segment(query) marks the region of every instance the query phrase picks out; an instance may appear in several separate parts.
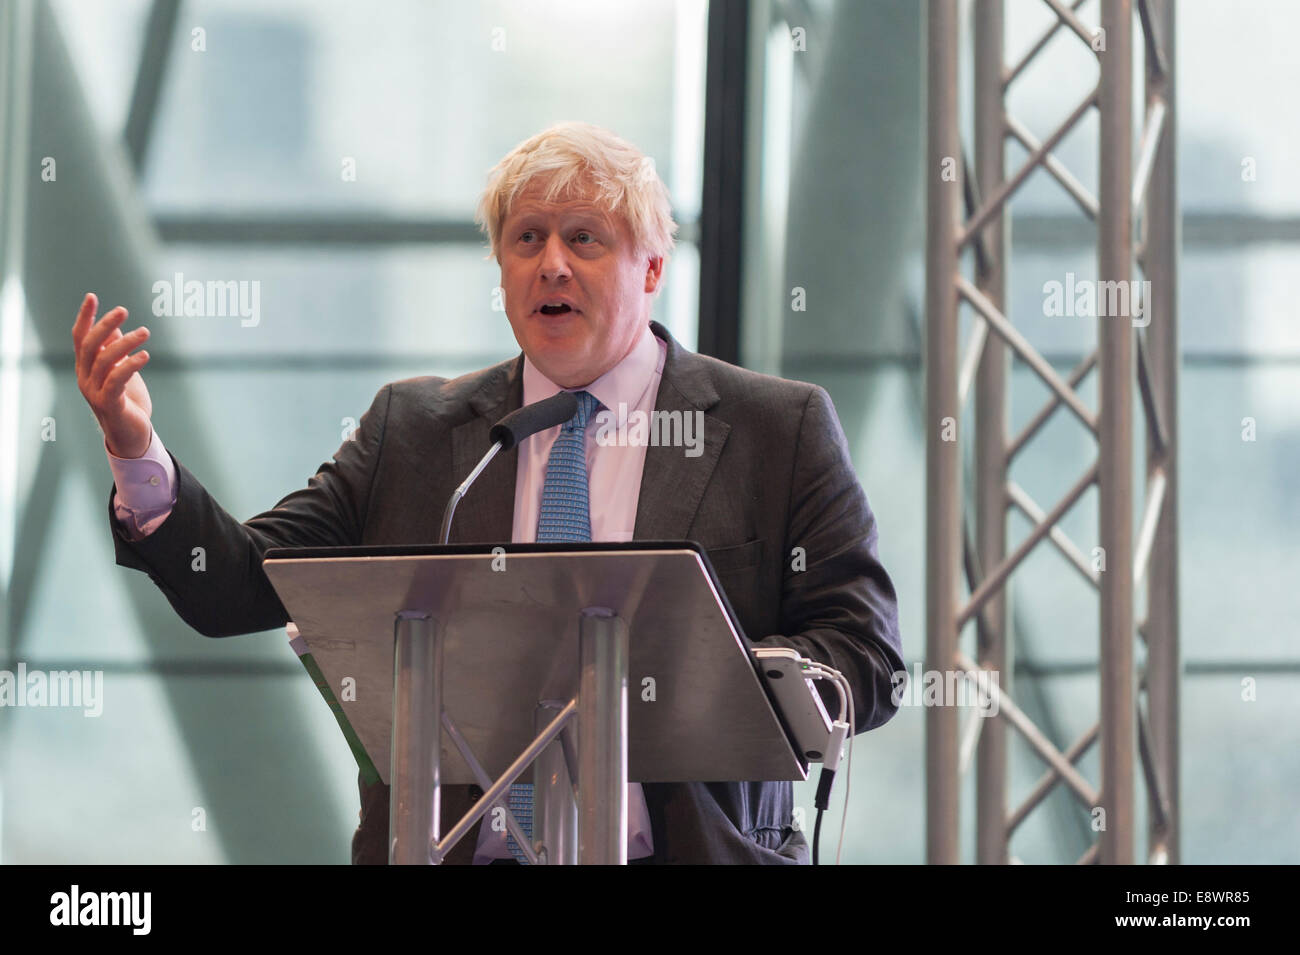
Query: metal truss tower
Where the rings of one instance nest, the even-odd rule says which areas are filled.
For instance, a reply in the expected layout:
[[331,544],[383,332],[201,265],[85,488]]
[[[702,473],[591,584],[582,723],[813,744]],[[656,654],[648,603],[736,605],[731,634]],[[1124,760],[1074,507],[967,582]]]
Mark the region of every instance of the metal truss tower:
[[[1178,267],[1180,238],[1176,175],[1175,30],[1173,0],[1100,0],[1100,29],[1084,24],[1077,12],[1085,0],[1046,0],[1057,21],[1014,65],[1004,61],[1004,0],[974,0],[974,163],[968,170],[959,133],[959,21],[957,0],[928,0],[926,329],[925,334],[927,462],[927,669],[973,676],[980,670],[996,670],[997,715],[959,724],[960,709],[933,705],[926,714],[927,861],[959,862],[959,792],[963,771],[976,755],[976,861],[993,864],[1014,861],[1009,844],[1019,825],[1062,782],[1087,814],[1097,839],[1078,861],[1123,864],[1135,861],[1137,766],[1148,798],[1148,862],[1179,862],[1179,692],[1177,484]],[[1149,284],[1149,300],[1128,304],[1128,315],[1097,318],[1097,347],[1063,377],[1015,326],[1007,312],[1010,199],[1031,173],[1041,168],[1053,177],[1097,228],[1097,289],[1135,288],[1135,266]],[[1043,541],[1055,546],[1099,595],[1099,717],[1089,730],[1060,750],[1016,705],[1006,586],[1019,565]],[[1071,31],[1094,52],[1100,69],[1097,85],[1041,143],[1007,109],[1007,91],[1060,28]],[[1062,499],[1046,510],[1009,477],[1010,465],[1052,415],[1063,408],[1097,441],[1097,454]],[[1099,112],[1099,187],[1095,198],[1051,152],[1093,108]],[[1008,434],[1008,368],[1013,352],[1053,394],[1019,434]],[[1098,488],[1100,561],[1090,562],[1057,524],[1093,484]],[[1014,807],[1008,801],[1007,727],[1019,732],[1047,767],[1042,778]],[[963,509],[961,408],[974,391],[972,536]],[[1135,382],[1144,424],[1146,479],[1141,517],[1134,534]],[[1140,139],[1134,144],[1134,42],[1144,43],[1145,107]],[[1013,507],[1034,523],[1031,532],[1008,553],[1007,517]],[[1100,781],[1095,787],[1075,765],[1094,744],[1100,747]],[[1028,150],[1024,164],[1007,176],[1004,149],[1009,136]],[[1075,388],[1091,373],[1098,375],[1096,411],[1084,402]],[[959,307],[972,308],[971,334],[959,353]],[[976,633],[976,655],[963,653],[959,639],[969,624]],[[1146,586],[1146,618],[1136,622],[1135,597]],[[962,274],[963,252],[972,251],[974,281]]]

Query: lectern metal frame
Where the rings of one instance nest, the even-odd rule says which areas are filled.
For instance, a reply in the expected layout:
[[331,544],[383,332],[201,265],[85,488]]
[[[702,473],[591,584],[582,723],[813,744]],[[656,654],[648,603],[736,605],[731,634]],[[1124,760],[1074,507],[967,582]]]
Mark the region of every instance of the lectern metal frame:
[[[430,615],[423,611],[399,611],[394,624],[394,705],[390,815],[390,864],[440,863],[447,853],[535,762],[550,754],[546,769],[577,780],[577,843],[565,823],[573,795],[550,785],[534,786],[535,820],[545,820],[540,839],[530,845],[513,814],[505,810],[505,822],[528,861],[579,862],[583,864],[625,864],[627,860],[627,714],[628,636],[625,622],[608,607],[583,608],[579,623],[580,692],[544,724],[539,734],[498,780],[490,781],[442,705],[442,644]],[[444,729],[476,772],[485,795],[444,837],[440,837],[440,798],[441,736]],[[559,739],[576,717],[579,728],[576,758],[565,754]],[[539,716],[547,711],[539,703]]]
[[[333,548],[268,551],[266,571],[329,684],[352,678],[360,690],[339,702],[375,766],[389,771],[391,863],[436,864],[480,819],[503,803],[510,786],[535,766],[535,842],[531,846],[511,813],[504,811],[504,823],[530,862],[626,863],[629,782],[807,778],[807,764],[772,701],[747,642],[702,549],[689,541],[545,545]],[[441,832],[441,785],[474,781],[486,791],[474,807],[445,833]],[[629,711],[628,684],[632,674],[657,676],[661,702]],[[387,646],[379,627],[391,628],[391,671],[380,673]],[[496,561],[509,561],[509,574],[491,573]],[[383,605],[399,608],[384,625]]]

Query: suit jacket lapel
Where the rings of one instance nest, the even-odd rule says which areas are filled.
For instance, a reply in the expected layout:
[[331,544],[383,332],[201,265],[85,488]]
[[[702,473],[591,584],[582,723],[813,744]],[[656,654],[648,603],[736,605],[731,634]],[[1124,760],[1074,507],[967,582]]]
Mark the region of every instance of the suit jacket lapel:
[[684,540],[692,525],[730,429],[729,424],[706,413],[720,401],[709,375],[706,360],[681,348],[663,326],[652,321],[652,330],[668,344],[655,410],[664,412],[681,411],[684,415],[703,411],[704,431],[703,450],[699,457],[687,457],[682,447],[653,446],[647,447],[634,530],[634,540]]
[[[683,447],[653,446],[647,447],[634,530],[634,540],[677,540],[687,538],[729,432],[730,424],[706,413],[720,401],[703,358],[683,349],[661,324],[652,321],[651,328],[668,346],[654,410],[666,412],[703,413],[704,431],[702,454],[688,458]],[[518,448],[497,456],[458,505],[451,536],[453,542],[509,542],[512,538]],[[522,354],[500,374],[492,375],[468,401],[473,417],[452,430],[452,467],[457,484],[467,476],[490,446],[490,425],[522,405]]]
[[[518,452],[516,448],[498,454],[475,482],[457,508],[451,534],[451,542],[510,542],[512,538],[514,505]],[[492,424],[522,405],[522,355],[501,374],[490,376],[482,388],[468,400],[474,416],[452,430],[452,464],[455,483],[463,481],[490,447],[489,434]]]

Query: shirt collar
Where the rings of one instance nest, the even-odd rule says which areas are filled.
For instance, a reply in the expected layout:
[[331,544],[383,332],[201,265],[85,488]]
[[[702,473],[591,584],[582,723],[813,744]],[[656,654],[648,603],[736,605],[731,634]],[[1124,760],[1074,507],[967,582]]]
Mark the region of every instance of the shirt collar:
[[[647,323],[630,352],[615,366],[583,389],[592,394],[607,410],[618,412],[620,403],[629,407],[635,406],[643,395],[658,365],[659,351],[654,334]],[[528,405],[550,397],[563,389],[548,378],[525,355],[523,373],[523,404]]]

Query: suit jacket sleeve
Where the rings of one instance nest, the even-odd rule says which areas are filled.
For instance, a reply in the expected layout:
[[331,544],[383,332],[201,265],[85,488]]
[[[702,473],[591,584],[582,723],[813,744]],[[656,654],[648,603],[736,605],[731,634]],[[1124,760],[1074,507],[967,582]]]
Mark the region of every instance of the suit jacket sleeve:
[[[876,521],[851,463],[847,442],[827,392],[815,386],[805,405],[793,465],[780,613],[785,633],[755,641],[756,645],[791,647],[842,672],[853,689],[857,734],[887,722],[899,708],[891,699],[893,674],[904,669],[895,589],[878,556]],[[838,710],[838,696],[826,681],[818,684],[832,714]],[[806,568],[798,569],[799,547]]]
[[113,514],[114,487],[109,496],[109,520],[113,532],[116,564],[147,572],[183,620],[206,637],[221,637],[282,627],[289,618],[260,565],[265,551],[277,547],[343,546],[361,543],[387,420],[392,385],[379,391],[355,432],[300,490],[291,493],[270,510],[241,523],[229,515],[173,455],[178,482],[176,507],[153,534],[132,542]]

